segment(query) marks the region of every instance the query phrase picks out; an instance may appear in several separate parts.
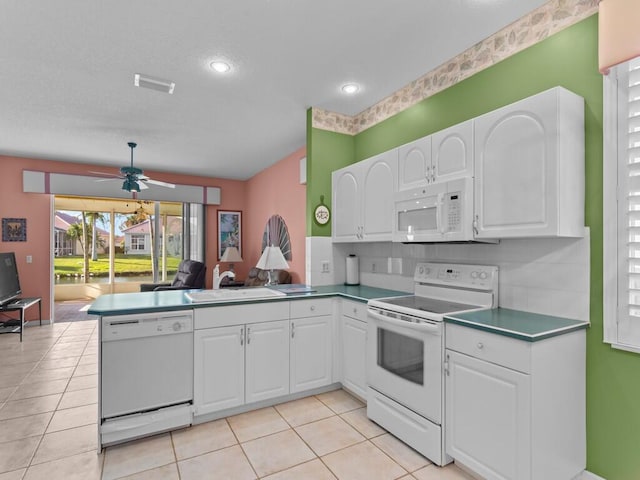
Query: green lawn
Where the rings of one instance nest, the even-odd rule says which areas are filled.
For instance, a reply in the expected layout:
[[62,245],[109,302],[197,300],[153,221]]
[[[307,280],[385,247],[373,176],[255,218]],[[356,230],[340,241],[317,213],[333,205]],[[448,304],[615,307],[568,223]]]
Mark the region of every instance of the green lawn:
[[[132,275],[148,275],[152,273],[151,268],[151,260],[149,255],[134,255],[116,254],[115,263],[115,269],[116,275],[123,276]],[[82,274],[83,268],[83,256],[54,257],[54,274],[62,276],[74,276],[77,274]],[[106,254],[102,255],[98,255],[98,261],[89,260],[89,270],[91,275],[96,276],[108,276],[109,272],[109,256]],[[175,274],[181,259],[176,257],[167,257],[167,274]],[[161,259],[159,259],[159,265],[161,268]]]

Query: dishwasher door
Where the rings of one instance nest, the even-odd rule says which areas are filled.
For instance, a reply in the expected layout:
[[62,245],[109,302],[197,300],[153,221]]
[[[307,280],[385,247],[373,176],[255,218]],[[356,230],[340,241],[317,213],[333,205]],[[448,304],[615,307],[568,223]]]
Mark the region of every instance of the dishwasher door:
[[163,407],[193,401],[193,324],[191,312],[176,312],[175,314],[145,315],[102,318],[101,369],[101,418],[106,419],[127,414],[153,410]]

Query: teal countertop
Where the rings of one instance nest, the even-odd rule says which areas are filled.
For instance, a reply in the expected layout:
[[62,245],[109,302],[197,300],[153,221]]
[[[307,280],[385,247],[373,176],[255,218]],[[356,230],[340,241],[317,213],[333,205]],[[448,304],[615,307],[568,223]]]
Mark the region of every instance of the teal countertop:
[[182,310],[189,308],[198,308],[236,304],[278,301],[331,296],[338,296],[365,303],[370,299],[406,295],[411,293],[361,285],[357,286],[336,285],[311,287],[294,283],[293,285],[279,285],[270,288],[286,292],[287,296],[277,297],[271,297],[263,299],[201,302],[193,302],[185,296],[185,293],[199,290],[182,290],[109,294],[102,295],[95,300],[88,310],[89,314],[102,316]]
[[473,312],[463,313],[445,317],[446,322],[462,325],[468,327],[503,335],[522,340],[533,342],[582,329],[589,327],[589,322],[553,316],[539,314],[503,308],[497,308]]

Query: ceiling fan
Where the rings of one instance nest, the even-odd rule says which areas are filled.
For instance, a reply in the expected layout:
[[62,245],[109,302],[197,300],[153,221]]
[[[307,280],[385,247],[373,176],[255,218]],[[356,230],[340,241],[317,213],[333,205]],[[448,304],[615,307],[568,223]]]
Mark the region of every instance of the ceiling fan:
[[[144,174],[142,169],[133,166],[133,150],[138,145],[134,142],[127,142],[131,150],[131,162],[130,166],[125,166],[120,168],[120,175],[118,175],[102,172],[90,172],[102,175],[112,176],[123,180],[122,189],[129,192],[138,192],[149,188],[147,184],[161,186],[171,188],[175,188],[175,185],[170,183],[154,180],[145,175]],[[108,181],[113,179],[104,179]]]

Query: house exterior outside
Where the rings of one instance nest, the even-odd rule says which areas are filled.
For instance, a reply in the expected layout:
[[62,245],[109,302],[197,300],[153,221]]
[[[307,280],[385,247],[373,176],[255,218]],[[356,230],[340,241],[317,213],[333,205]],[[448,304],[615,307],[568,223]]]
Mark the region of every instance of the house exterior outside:
[[[68,235],[68,231],[72,225],[81,223],[80,219],[72,215],[56,210],[54,220],[54,256],[63,256],[82,255],[83,251],[81,241],[73,238]],[[97,248],[99,254],[107,253],[109,249],[109,232],[106,231],[96,226],[96,231],[101,241],[98,245]]]
[[125,254],[134,255],[151,255],[151,231],[150,220],[145,220],[145,221],[122,230],[124,237],[124,250]]

